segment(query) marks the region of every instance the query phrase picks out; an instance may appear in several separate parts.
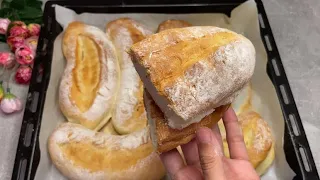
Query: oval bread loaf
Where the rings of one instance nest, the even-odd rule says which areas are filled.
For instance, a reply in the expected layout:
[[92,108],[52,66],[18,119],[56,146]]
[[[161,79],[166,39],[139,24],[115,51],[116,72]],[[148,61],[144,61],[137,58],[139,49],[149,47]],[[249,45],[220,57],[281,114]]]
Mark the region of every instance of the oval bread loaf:
[[52,133],[49,139],[48,146],[50,156],[53,162],[63,175],[72,180],[106,180],[104,179],[125,180],[137,179],[141,180],[160,179],[164,176],[165,172],[164,168],[158,154],[154,152],[149,133],[149,128],[147,127],[139,131],[124,136],[106,134],[102,132],[95,132],[84,127],[78,124],[70,123],[63,123]]
[[139,23],[131,19],[127,18],[121,18],[115,20],[108,23],[106,27],[106,31],[114,45],[116,49],[120,66],[121,73],[119,93],[116,102],[114,110],[112,114],[112,121],[115,128],[120,134],[128,134],[138,130],[142,129],[146,126],[147,122],[146,114],[143,102],[143,84],[133,65],[132,60],[128,52],[131,45],[143,39],[148,35],[153,34]]
[[70,122],[79,123],[88,128],[98,130],[102,128],[107,123],[111,116],[115,101],[117,92],[119,88],[119,83],[120,71],[115,49],[112,43],[107,37],[104,32],[97,28],[96,27],[87,25],[80,22],[73,22],[68,25],[65,31],[62,44],[63,52],[67,62],[61,81],[59,89],[59,99],[60,109]]

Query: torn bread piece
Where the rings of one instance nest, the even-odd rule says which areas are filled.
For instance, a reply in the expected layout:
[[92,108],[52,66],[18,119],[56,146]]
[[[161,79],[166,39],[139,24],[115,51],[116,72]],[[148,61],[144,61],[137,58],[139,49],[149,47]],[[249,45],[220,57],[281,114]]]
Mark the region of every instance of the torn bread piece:
[[114,110],[112,114],[112,118],[113,124],[116,130],[121,134],[128,134],[141,129],[145,128],[147,123],[147,119],[145,110],[143,102],[143,84],[140,78],[133,65],[131,57],[128,53],[131,46],[135,43],[143,39],[149,35],[153,33],[139,23],[129,18],[121,18],[110,22],[106,26],[106,31],[113,43],[116,49],[120,65],[121,73],[120,83],[120,87],[118,96]]
[[193,139],[195,134],[196,130],[201,127],[207,127],[212,128],[222,117],[224,112],[228,109],[229,105],[224,105],[215,109],[214,112],[203,118],[200,122],[191,124],[183,129],[179,130],[180,129],[174,129],[169,126],[167,121],[164,117],[164,115],[160,109],[156,104],[146,89],[144,92],[144,98],[146,110],[147,110],[148,124],[150,127],[150,133],[153,145],[159,154],[160,153],[169,151],[179,146],[187,143]]
[[193,26],[191,24],[186,21],[182,20],[172,19],[168,19],[170,20],[166,20],[159,24],[157,32],[159,32],[169,29],[180,28]]
[[141,180],[160,179],[165,175],[165,170],[159,156],[154,150],[150,139],[148,127],[130,134],[121,136],[117,135],[111,135],[100,132],[96,132],[88,129],[78,124],[70,123],[63,123],[53,132],[49,138],[48,144],[49,154],[53,163],[61,173],[71,180],[99,180],[103,179],[116,180],[126,180],[137,179]]
[[62,45],[63,53],[66,59],[66,66],[60,83],[59,92],[59,104],[62,112],[70,122],[78,123],[90,129],[99,130],[107,123],[111,116],[117,94],[119,88],[120,74],[120,70],[115,49],[112,43],[107,37],[103,31],[95,27],[79,22],[73,22],[69,24],[64,33]]
[[249,81],[252,77],[255,65],[255,50],[253,45],[248,39],[241,35],[226,29],[210,26],[194,26],[182,28],[166,30],[150,36],[143,40],[133,45],[130,52],[133,58],[134,65],[142,80],[146,88],[163,113],[169,126],[174,129],[182,129],[194,123],[200,122],[202,119],[210,114],[217,108],[231,103]]

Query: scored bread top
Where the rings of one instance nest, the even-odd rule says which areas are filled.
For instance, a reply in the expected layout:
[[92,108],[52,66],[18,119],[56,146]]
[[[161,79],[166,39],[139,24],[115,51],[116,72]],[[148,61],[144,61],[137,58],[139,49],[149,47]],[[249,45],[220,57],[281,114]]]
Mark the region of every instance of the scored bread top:
[[136,21],[132,19],[128,18],[120,18],[109,22],[106,26],[106,31],[113,43],[116,49],[120,66],[121,71],[120,86],[118,97],[116,101],[114,110],[112,114],[112,118],[113,124],[117,131],[121,134],[128,134],[135,131],[139,130],[145,127],[147,122],[146,114],[145,109],[143,103],[143,85],[138,74],[133,66],[132,61],[130,56],[127,52],[133,44],[143,39],[148,35],[153,34],[148,29]]
[[73,22],[69,24],[64,33],[62,45],[62,49],[67,63],[61,79],[59,90],[59,101],[60,109],[70,122],[74,122],[79,123],[91,129],[100,129],[109,120],[111,111],[113,107],[115,99],[119,86],[119,66],[114,47],[112,43],[107,37],[104,32],[97,28],[80,22]]
[[146,77],[152,84],[154,88],[146,87],[155,100],[153,91],[156,90],[158,95],[165,99],[166,105],[160,104],[156,101],[160,108],[165,114],[167,118],[168,107],[173,110],[175,114],[186,123],[175,124],[169,120],[169,126],[176,128],[183,128],[195,122],[199,122],[203,117],[211,113],[217,107],[228,104],[233,101],[237,94],[248,82],[253,74],[255,63],[255,50],[251,42],[243,36],[226,29],[210,26],[195,26],[190,27],[166,30],[153,35],[135,44],[131,48],[131,54],[135,63],[142,67],[144,73],[139,72],[140,76]]

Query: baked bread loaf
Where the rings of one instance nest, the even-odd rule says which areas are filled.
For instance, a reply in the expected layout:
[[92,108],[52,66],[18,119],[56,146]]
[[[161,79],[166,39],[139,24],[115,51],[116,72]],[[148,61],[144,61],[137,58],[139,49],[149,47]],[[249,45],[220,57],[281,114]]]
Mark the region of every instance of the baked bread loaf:
[[191,24],[183,20],[169,19],[170,20],[166,20],[159,24],[157,32],[159,32],[169,29],[180,28],[192,26]]
[[87,25],[80,22],[73,22],[69,24],[64,33],[62,46],[63,52],[67,62],[61,81],[59,89],[59,100],[60,108],[63,113],[70,122],[79,123],[90,129],[99,130],[107,123],[111,116],[114,105],[117,92],[119,88],[119,71],[120,71],[115,49],[112,43],[107,37],[104,32],[97,28],[96,27]]
[[180,129],[174,129],[169,126],[166,119],[164,118],[164,114],[156,104],[149,93],[145,89],[144,97],[145,105],[147,112],[148,120],[148,124],[150,128],[151,137],[153,145],[159,154],[169,151],[179,146],[187,143],[193,139],[196,131],[200,127],[207,127],[212,128],[221,118],[223,114],[227,109],[230,105],[224,105],[215,109],[215,111],[209,115],[203,118],[200,122],[191,124],[183,129],[179,130]]
[[133,45],[130,52],[133,58],[134,65],[144,85],[163,113],[169,126],[174,129],[182,129],[194,123],[200,122],[203,118],[212,113],[217,108],[231,103],[240,91],[249,81],[252,77],[255,65],[255,50],[253,45],[248,39],[241,35],[226,29],[209,26],[194,26],[182,28],[165,30],[150,36],[143,40]]
[[[242,130],[249,158],[251,163],[256,170],[259,175],[263,175],[272,163],[275,155],[274,150],[274,141],[271,132],[270,128],[267,123],[263,120],[259,114],[253,111],[247,111],[238,115],[238,120]],[[225,156],[230,158],[228,145],[226,139],[226,133],[222,120],[218,123],[221,134],[223,142]]]
[[63,175],[72,180],[95,180],[99,179],[122,180],[129,180],[133,179],[146,180],[151,180],[161,179],[165,174],[165,170],[157,153],[154,152],[150,139],[148,127],[128,135],[124,135],[120,136],[116,135],[110,135],[103,133],[90,130],[78,124],[70,123],[63,123],[52,133],[49,139],[48,146],[50,156],[53,162]]
[[127,18],[121,18],[116,20],[109,22],[106,27],[106,31],[113,43],[116,49],[120,66],[121,71],[120,86],[118,97],[116,101],[115,108],[112,114],[112,121],[115,128],[120,134],[128,134],[141,129],[145,128],[147,121],[146,114],[143,102],[143,84],[133,65],[131,58],[128,53],[129,50],[132,45],[133,44],[143,39],[148,35],[153,34],[143,26],[137,22],[131,19]]
[[112,135],[119,135],[119,134],[115,129],[112,122],[112,118],[109,122],[108,120],[108,123],[102,128],[100,132],[101,132]]

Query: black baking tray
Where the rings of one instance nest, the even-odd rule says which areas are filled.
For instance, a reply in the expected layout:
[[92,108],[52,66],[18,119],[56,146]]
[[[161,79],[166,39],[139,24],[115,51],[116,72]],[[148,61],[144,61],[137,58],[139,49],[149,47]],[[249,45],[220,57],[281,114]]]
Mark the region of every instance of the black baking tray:
[[[139,0],[99,1],[92,0],[88,1],[73,1],[63,0],[61,1],[48,1],[44,7],[43,23],[39,39],[33,72],[31,81],[18,144],[12,177],[13,180],[34,179],[35,174],[40,160],[40,153],[48,153],[39,151],[39,134],[41,125],[43,109],[48,85],[50,78],[53,49],[53,43],[58,34],[62,32],[62,27],[56,22],[55,15],[54,5],[57,4],[74,10],[78,13],[86,12],[97,13],[223,13],[229,16],[233,9],[246,0]],[[266,70],[276,90],[285,121],[284,148],[286,159],[289,165],[296,175],[293,179],[311,179],[319,180],[319,176],[314,161],[302,123],[286,76],[264,7],[261,0],[255,0],[258,8],[260,25],[261,36],[268,56],[268,62]]]

